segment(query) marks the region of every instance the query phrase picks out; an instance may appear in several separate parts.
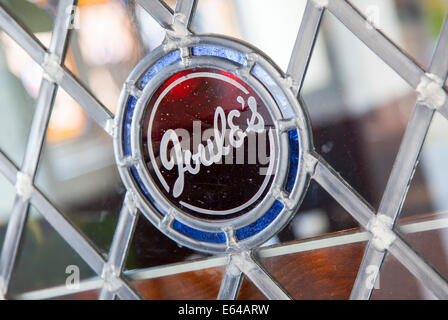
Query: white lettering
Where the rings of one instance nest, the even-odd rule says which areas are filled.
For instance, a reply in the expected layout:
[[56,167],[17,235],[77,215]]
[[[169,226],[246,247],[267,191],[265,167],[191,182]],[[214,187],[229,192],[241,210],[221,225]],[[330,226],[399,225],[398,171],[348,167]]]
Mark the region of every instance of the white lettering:
[[[252,96],[248,98],[247,104],[251,112],[251,118],[247,120],[247,128],[244,132],[239,126],[234,123],[234,119],[242,116],[239,110],[231,110],[226,117],[224,110],[220,105],[215,109],[213,128],[213,142],[210,136],[207,140],[205,145],[201,144],[193,146],[193,154],[189,149],[182,145],[178,135],[175,130],[170,129],[165,132],[162,138],[160,146],[160,157],[163,167],[168,170],[172,170],[177,163],[178,177],[174,184],[172,192],[174,197],[179,197],[183,192],[185,181],[185,173],[187,172],[194,175],[199,173],[201,165],[208,167],[214,164],[221,163],[222,158],[230,154],[232,148],[238,149],[243,145],[248,133],[263,133],[265,124],[262,115],[258,113],[256,100]],[[245,100],[240,96],[236,99],[241,105],[243,111],[245,108]],[[274,144],[272,131],[269,135],[271,146]],[[198,124],[194,122],[194,131],[198,130]],[[226,139],[227,126],[230,131],[229,135]],[[174,147],[168,153],[170,144]],[[198,138],[193,137],[193,143]],[[228,141],[226,146],[226,140]]]

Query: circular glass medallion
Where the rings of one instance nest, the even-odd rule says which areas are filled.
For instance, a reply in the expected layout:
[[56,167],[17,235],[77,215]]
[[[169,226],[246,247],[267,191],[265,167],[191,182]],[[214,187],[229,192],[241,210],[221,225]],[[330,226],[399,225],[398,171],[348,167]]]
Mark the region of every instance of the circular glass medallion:
[[144,159],[151,176],[168,200],[180,210],[198,218],[218,220],[235,218],[249,211],[256,206],[266,193],[273,179],[273,172],[276,156],[275,125],[267,107],[255,91],[240,79],[227,72],[213,68],[195,68],[180,72],[169,78],[153,95],[146,108],[145,122],[142,128]]
[[303,154],[307,152],[310,145],[306,117],[283,76],[258,52],[237,42],[217,37],[194,37],[182,43],[182,47],[165,46],[156,50],[138,64],[129,77],[123,90],[116,118],[115,153],[121,176],[129,192],[133,194],[138,208],[156,227],[179,243],[201,251],[214,252],[252,248],[259,245],[280,231],[292,216],[308,184],[308,178],[303,165]]

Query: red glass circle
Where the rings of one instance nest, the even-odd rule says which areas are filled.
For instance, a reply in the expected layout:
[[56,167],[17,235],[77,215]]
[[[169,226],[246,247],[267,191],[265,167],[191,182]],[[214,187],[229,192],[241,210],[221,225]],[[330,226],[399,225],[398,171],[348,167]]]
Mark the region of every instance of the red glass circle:
[[216,220],[234,218],[246,213],[255,207],[265,196],[272,182],[277,152],[273,119],[264,102],[254,89],[235,75],[213,68],[196,68],[180,72],[172,76],[157,89],[148,102],[142,128],[143,152],[147,168],[156,185],[168,200],[182,211],[199,218]]

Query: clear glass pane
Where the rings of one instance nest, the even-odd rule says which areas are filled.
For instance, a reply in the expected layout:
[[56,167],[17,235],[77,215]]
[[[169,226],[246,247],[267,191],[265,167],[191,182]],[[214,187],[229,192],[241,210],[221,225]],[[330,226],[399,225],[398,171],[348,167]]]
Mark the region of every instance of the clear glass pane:
[[244,277],[241,284],[241,288],[238,296],[238,300],[268,300],[264,295],[248,278]]
[[[356,277],[363,256],[366,243],[363,241],[331,246],[307,251],[261,259],[262,263],[266,268],[289,293],[294,299],[301,300],[308,300],[333,299],[337,300],[348,299]],[[339,233],[338,236],[351,233],[346,233]],[[331,236],[327,239],[330,243]]]
[[388,254],[385,259],[382,268],[371,297],[372,300],[419,300],[434,299],[435,297],[429,291],[425,289],[421,282],[417,279],[399,262],[395,259],[392,255]]
[[287,226],[275,237],[267,244],[281,243],[290,241],[322,236],[322,235],[359,227],[359,224],[353,219],[351,215],[344,210],[318,183],[311,181],[309,188],[305,197],[295,216]]
[[0,92],[0,98],[3,104],[0,110],[0,148],[16,166],[20,166],[23,160],[34,110],[35,100],[38,94],[42,72],[41,69],[21,47],[5,33],[1,31],[0,36],[0,82],[3,88]]
[[16,17],[33,33],[40,33],[51,32],[53,25],[53,20],[52,15],[51,6],[39,6],[38,4],[25,0],[5,0],[1,3],[8,8],[12,13]]
[[70,292],[71,285],[75,286],[77,280],[81,280],[96,276],[91,269],[83,260],[42,217],[39,213],[31,207],[28,220],[24,231],[10,285],[9,292],[11,296],[35,290],[47,288],[55,286],[64,286],[69,285],[65,288]]
[[414,177],[410,186],[401,217],[405,217],[418,214],[427,214],[448,212],[448,194],[447,190],[448,172],[446,168],[446,164],[448,160],[448,143],[446,139],[448,132],[448,120],[436,112],[432,122],[421,153],[417,173]]
[[[448,145],[446,141],[446,134],[448,134],[448,121],[436,112],[421,153],[420,160],[418,165],[419,169],[413,179],[410,186],[397,227],[404,235],[405,239],[426,259],[440,272],[446,277],[448,276],[448,248],[446,244],[448,239],[447,226],[447,215],[448,209],[446,181],[448,178],[448,172],[446,169],[446,161],[448,161]],[[420,231],[418,232],[406,232],[411,230]]]
[[[316,73],[328,72],[325,68],[330,70],[328,79],[315,89],[308,87],[308,75],[305,80],[303,98],[310,114],[316,151],[324,157],[342,176],[353,187],[374,207],[378,207],[402,139],[403,135],[416,101],[415,94],[403,79],[402,79],[330,13],[326,12],[323,19],[321,32],[319,36],[326,46],[320,55],[326,54],[330,62],[328,66],[310,63],[310,72],[316,67]],[[316,48],[312,60],[319,56],[319,48]]]
[[43,149],[35,181],[36,185],[58,210],[63,213],[94,242],[103,253],[107,255],[118,218],[125,192],[115,165],[113,153],[112,139],[97,125],[87,116],[85,112],[61,87],[57,94],[55,105],[51,116]]
[[448,213],[433,213],[431,214],[424,214],[407,218],[400,219],[397,225],[397,228],[409,244],[426,260],[446,278],[448,277],[448,249],[447,245],[448,235]]
[[146,299],[153,300],[184,300],[187,298],[193,300],[213,300],[217,298],[220,284],[224,271],[224,267],[219,267],[215,268],[211,268],[168,276],[144,280],[135,281],[134,284]]
[[125,267],[128,270],[146,268],[170,264],[176,263],[184,261],[189,261],[207,257],[208,255],[203,253],[197,252],[185,247],[179,245],[162,233],[145,218],[140,216],[134,233]]
[[4,239],[8,222],[11,212],[15,195],[15,189],[13,185],[0,173],[0,195],[1,193],[0,202],[0,246],[2,246]]
[[75,23],[73,28],[65,66],[82,81],[101,103],[114,113],[122,86],[128,75],[144,54],[145,49],[142,43],[143,39],[136,31],[136,25],[130,10],[130,5],[122,1],[115,0],[111,1],[103,1],[88,5],[79,5],[74,19]]

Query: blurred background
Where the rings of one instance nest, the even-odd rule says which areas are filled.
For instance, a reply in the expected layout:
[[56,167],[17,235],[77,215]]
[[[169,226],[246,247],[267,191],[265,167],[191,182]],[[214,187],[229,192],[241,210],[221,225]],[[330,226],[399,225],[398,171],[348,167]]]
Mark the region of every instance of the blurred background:
[[[378,206],[408,121],[417,99],[413,90],[330,14],[326,12],[302,93],[303,104],[307,106],[311,119],[316,149],[374,208]],[[47,133],[36,180],[37,185],[47,197],[107,255],[125,192],[114,163],[112,141],[86,114],[83,110],[63,89],[59,89]],[[165,33],[149,15],[131,0],[80,0],[75,16],[66,65],[99,99],[109,109],[114,113],[122,84],[138,61],[163,41]],[[192,30],[199,34],[220,34],[243,40],[262,50],[284,71],[287,67],[306,3],[302,0],[199,0]],[[17,166],[21,165],[42,74],[40,67],[4,32],[0,32],[0,150],[9,156]],[[448,0],[352,0],[353,4],[363,12],[387,35],[426,69],[429,65],[439,32],[448,9]],[[16,293],[65,284],[65,267],[73,263],[81,267],[81,278],[88,278],[94,275],[72,250],[32,208],[11,286],[11,292]],[[448,161],[448,122],[437,115],[432,125],[402,213],[403,221],[443,214],[448,210],[448,170],[445,165]],[[270,244],[308,238],[358,227],[357,223],[317,184],[312,183],[296,217]],[[126,268],[130,269],[150,267],[204,257],[200,254],[178,246],[141,217],[137,226]],[[57,0],[0,0],[29,28],[44,45],[49,45]],[[3,239],[14,197],[14,188],[0,174],[0,245]],[[448,238],[444,232],[438,232],[435,247],[446,266]],[[175,0],[167,1],[168,6],[175,7]],[[419,297],[427,297],[427,293],[422,289]]]

